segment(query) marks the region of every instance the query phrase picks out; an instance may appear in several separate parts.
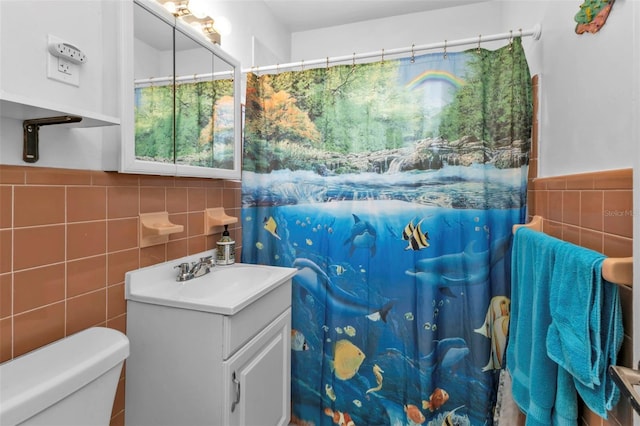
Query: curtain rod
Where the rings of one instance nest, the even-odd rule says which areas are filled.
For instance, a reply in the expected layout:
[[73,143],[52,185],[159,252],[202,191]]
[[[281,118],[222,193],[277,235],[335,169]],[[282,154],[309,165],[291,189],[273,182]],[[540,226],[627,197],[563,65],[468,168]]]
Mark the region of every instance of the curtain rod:
[[215,80],[225,78],[233,78],[233,71],[218,71],[220,72],[208,73],[192,74],[176,77],[174,81],[173,76],[143,78],[134,80],[134,86],[135,88],[174,83],[196,83],[205,81],[209,81],[213,78]]
[[480,35],[476,37],[462,39],[415,46],[370,52],[357,54],[332,57],[307,61],[303,61],[274,65],[253,67],[242,69],[242,73],[270,71],[278,71],[286,69],[318,65],[328,65],[329,63],[353,61],[366,58],[379,57],[383,59],[387,55],[395,55],[407,53],[414,53],[418,51],[432,50],[457,46],[475,44],[479,45],[484,42],[508,39],[515,37],[532,37],[537,41],[541,35],[541,25],[537,23],[534,27],[527,30],[518,29],[507,32],[490,35]]
[[[436,49],[475,44],[479,46],[482,42],[487,42],[508,39],[515,37],[526,37],[530,36],[537,40],[541,37],[541,28],[540,24],[536,24],[533,28],[526,30],[512,30],[508,32],[462,39],[415,46],[370,52],[350,55],[331,57],[320,59],[265,66],[253,67],[242,69],[242,73],[254,72],[277,71],[293,68],[320,65],[327,65],[330,63],[352,61],[368,58],[379,57],[383,59],[385,55],[395,55]],[[181,76],[175,78],[175,82],[196,82],[209,80],[212,77],[225,77],[232,74],[231,70],[221,72],[197,74]],[[135,80],[135,86],[140,87],[151,86],[155,84],[169,83],[174,81],[172,76],[165,77],[154,77]]]

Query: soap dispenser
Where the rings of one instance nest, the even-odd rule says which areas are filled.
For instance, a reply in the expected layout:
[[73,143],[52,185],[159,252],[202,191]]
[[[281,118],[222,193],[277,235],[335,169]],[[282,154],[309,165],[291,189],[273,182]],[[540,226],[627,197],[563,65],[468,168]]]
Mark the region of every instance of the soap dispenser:
[[224,229],[221,239],[217,243],[217,265],[229,265],[235,263],[235,241],[231,239],[228,230],[228,225],[224,224],[225,230]]

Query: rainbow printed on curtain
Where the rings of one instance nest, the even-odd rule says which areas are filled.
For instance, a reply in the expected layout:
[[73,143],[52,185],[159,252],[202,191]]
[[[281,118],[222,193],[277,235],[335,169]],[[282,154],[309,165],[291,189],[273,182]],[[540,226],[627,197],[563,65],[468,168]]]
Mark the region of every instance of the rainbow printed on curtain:
[[474,50],[444,55],[440,53],[360,65],[345,65],[248,77],[242,186],[243,262],[294,267],[292,319],[292,422],[301,425],[492,425],[500,371],[504,366],[510,310],[510,255],[513,224],[525,222],[526,181],[532,119],[531,78],[519,38],[511,44],[494,51]]

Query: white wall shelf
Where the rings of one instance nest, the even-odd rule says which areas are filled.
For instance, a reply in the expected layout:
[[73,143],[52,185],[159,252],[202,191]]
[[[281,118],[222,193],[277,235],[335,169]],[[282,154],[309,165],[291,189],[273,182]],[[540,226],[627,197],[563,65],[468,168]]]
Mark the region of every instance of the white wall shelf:
[[120,118],[68,106],[35,99],[0,91],[0,113],[3,117],[21,120],[26,120],[56,116],[69,115],[79,116],[83,118],[80,122],[76,123],[64,124],[64,126],[81,127],[79,128],[110,126],[120,124]]

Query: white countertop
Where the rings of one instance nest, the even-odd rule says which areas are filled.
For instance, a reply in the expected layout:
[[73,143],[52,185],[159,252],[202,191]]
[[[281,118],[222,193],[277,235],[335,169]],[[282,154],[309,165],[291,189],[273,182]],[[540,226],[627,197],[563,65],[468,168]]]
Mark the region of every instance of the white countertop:
[[214,250],[131,271],[126,273],[125,284],[125,299],[140,302],[215,313],[226,315],[233,315],[263,296],[286,282],[296,274],[297,269],[290,268],[238,263],[213,267],[208,274],[182,282],[176,281],[178,271],[175,266],[185,262],[194,262],[202,257],[216,255]]

